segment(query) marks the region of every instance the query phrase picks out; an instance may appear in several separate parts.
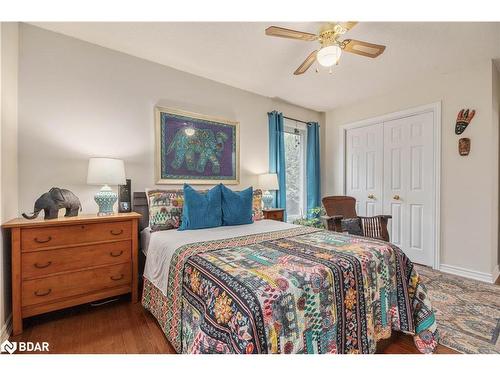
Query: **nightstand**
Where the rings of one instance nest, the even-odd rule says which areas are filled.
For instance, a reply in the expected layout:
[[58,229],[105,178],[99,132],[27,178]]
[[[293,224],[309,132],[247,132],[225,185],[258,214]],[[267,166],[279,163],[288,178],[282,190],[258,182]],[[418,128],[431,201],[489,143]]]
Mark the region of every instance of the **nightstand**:
[[284,213],[285,209],[281,208],[272,208],[270,209],[263,209],[264,219],[267,219],[279,221],[284,221]]
[[13,335],[22,334],[22,319],[28,317],[113,296],[130,293],[132,302],[138,302],[137,254],[138,250],[138,221],[141,215],[136,213],[121,213],[108,216],[84,215],[73,217],[62,217],[50,220],[36,220],[14,219],[2,226],[11,230],[12,272]]

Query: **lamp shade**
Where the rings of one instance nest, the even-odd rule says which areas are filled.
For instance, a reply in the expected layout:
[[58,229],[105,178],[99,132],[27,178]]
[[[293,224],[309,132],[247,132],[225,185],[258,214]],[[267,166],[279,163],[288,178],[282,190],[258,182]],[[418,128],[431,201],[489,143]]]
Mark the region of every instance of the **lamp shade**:
[[263,174],[258,176],[259,187],[264,190],[279,190],[278,178],[277,174],[273,173],[269,173],[271,174]]
[[125,172],[123,160],[108,158],[90,158],[89,161],[88,167],[87,184],[92,185],[114,185],[125,184]]

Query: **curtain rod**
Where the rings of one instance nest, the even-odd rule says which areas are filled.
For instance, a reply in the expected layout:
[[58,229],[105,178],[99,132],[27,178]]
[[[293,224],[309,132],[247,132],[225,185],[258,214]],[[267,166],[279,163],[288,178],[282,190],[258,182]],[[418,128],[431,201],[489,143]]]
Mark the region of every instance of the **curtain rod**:
[[283,118],[294,121],[306,124],[306,125],[309,123],[298,119],[297,119],[285,116],[283,116]]

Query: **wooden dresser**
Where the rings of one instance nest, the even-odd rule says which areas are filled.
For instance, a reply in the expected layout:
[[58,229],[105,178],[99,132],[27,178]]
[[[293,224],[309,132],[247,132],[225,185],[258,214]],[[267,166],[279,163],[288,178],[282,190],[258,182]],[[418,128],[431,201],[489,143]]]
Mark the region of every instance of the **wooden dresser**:
[[131,302],[137,302],[138,298],[138,258],[138,221],[142,215],[135,213],[123,213],[110,216],[83,215],[76,217],[40,220],[13,219],[2,226],[11,229],[13,325],[13,335],[22,334],[22,319],[31,316],[122,294],[131,293]]

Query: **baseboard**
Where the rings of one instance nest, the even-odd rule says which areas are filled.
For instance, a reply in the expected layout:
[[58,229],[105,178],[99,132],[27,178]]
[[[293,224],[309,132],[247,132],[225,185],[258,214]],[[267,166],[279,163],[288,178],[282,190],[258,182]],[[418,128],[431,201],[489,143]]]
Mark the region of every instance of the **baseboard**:
[[12,332],[12,314],[10,314],[7,319],[5,323],[2,327],[0,333],[0,343],[3,343],[4,341],[9,339]]
[[442,263],[438,269],[443,272],[476,280],[488,283],[494,283],[496,278],[494,280],[494,275],[487,273],[472,270],[456,266],[447,265]]

